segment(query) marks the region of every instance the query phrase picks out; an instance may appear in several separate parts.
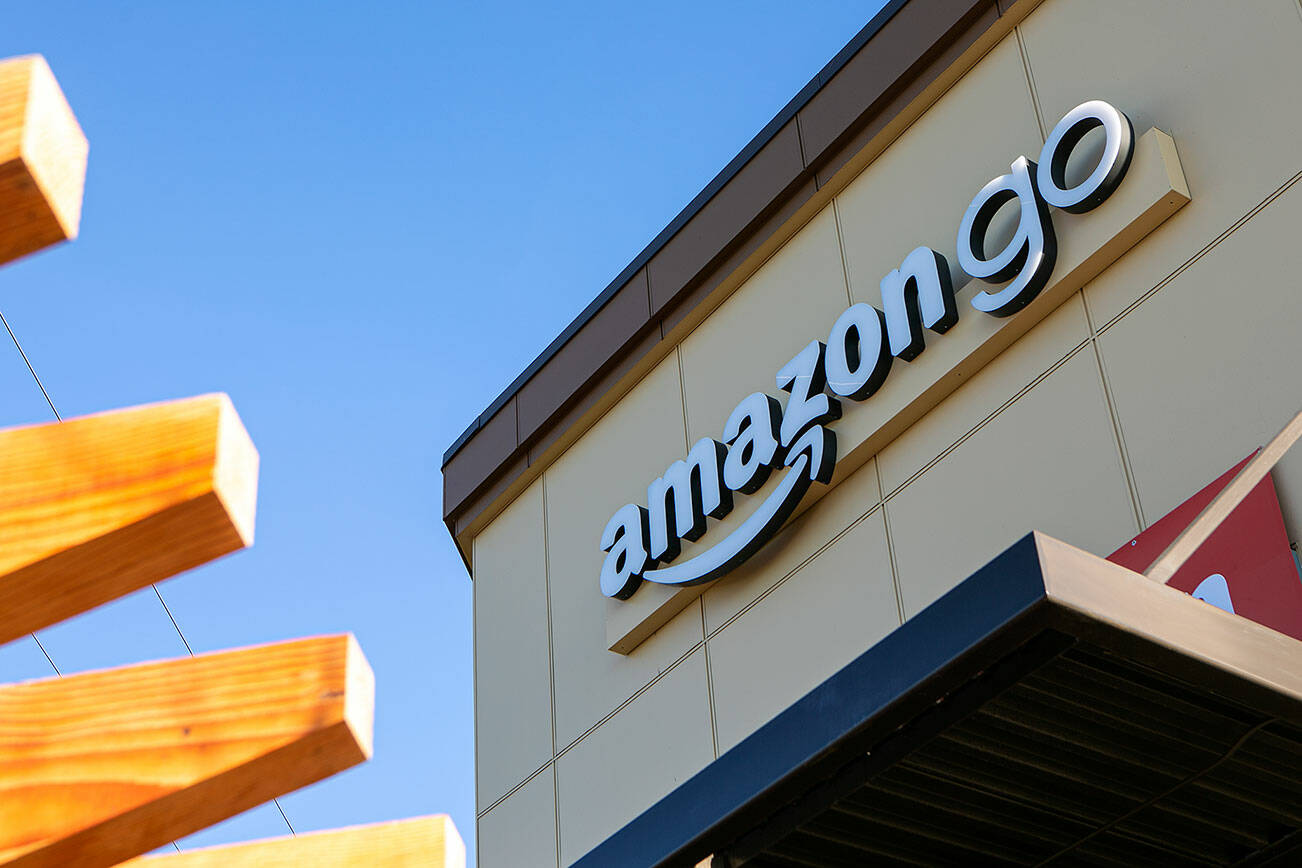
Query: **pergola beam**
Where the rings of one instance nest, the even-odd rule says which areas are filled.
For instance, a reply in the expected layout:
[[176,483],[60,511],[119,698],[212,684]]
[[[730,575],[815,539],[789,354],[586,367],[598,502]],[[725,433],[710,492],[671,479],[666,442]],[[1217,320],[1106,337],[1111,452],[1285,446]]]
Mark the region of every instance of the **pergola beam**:
[[0,687],[0,865],[16,868],[99,868],[114,865],[364,761],[371,755],[374,682],[370,668],[350,634],[294,641]]
[[37,55],[0,60],[0,265],[78,235],[88,149],[88,143],[45,60]]
[[258,455],[227,396],[210,395],[100,414],[62,422],[0,431],[0,644],[25,635],[251,544],[255,519]]

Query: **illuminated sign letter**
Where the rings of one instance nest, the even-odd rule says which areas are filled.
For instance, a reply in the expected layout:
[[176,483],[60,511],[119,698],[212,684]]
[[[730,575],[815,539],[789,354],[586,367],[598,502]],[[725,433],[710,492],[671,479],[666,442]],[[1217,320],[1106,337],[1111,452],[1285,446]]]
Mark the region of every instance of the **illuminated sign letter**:
[[[1036,188],[1036,165],[1023,156],[1012,162],[1010,173],[994,179],[984,186],[972,201],[962,219],[957,241],[957,250],[960,266],[969,274],[990,283],[1012,282],[998,292],[980,291],[970,301],[977,310],[999,316],[1008,316],[1022,309],[1034,299],[1048,282],[1056,259],[1056,239],[1048,207]],[[987,258],[985,244],[992,220],[1003,205],[1014,199],[1019,203],[1018,224],[1013,236],[999,253]]]
[[881,386],[890,370],[893,358],[888,342],[886,317],[881,311],[866,304],[854,304],[840,315],[831,330],[825,355],[825,370],[829,388],[836,395],[858,401],[868,398]]
[[892,354],[908,361],[917,357],[924,349],[923,326],[941,335],[958,321],[948,262],[943,255],[927,247],[918,247],[907,256],[901,266],[882,278],[880,286]]
[[798,436],[811,426],[841,417],[840,402],[824,393],[826,385],[824,362],[825,345],[818,341],[811,341],[806,347],[779,370],[776,376],[776,385],[783,391],[789,392],[791,396],[784,410],[780,428],[781,442],[784,447],[790,447]]
[[[1091,100],[1076,107],[1061,119],[1049,135],[1041,152],[1036,178],[1039,191],[1047,203],[1070,213],[1084,213],[1099,205],[1115,190],[1127,171],[1133,154],[1133,127],[1127,116],[1106,102]],[[1067,164],[1075,147],[1088,132],[1099,127],[1103,129],[1105,138],[1100,161],[1087,178],[1071,188],[1066,187]]]
[[705,531],[707,515],[716,518],[723,518],[732,508],[732,492],[723,485],[722,472],[726,449],[723,444],[709,438],[703,438],[696,443],[685,460],[676,461],[657,479],[648,486],[647,493],[649,513],[649,558],[654,561],[672,561],[680,551],[679,539],[698,540]]
[[783,416],[776,398],[756,391],[744,399],[731,413],[724,427],[724,441],[731,446],[724,463],[724,480],[729,490],[750,494],[762,487],[776,462],[779,445],[779,421]]
[[605,595],[618,599],[628,599],[641,583],[641,575],[649,563],[646,549],[647,531],[647,509],[633,504],[629,504],[619,509],[604,528],[601,539],[601,550],[608,553],[603,563],[600,578],[600,587]]

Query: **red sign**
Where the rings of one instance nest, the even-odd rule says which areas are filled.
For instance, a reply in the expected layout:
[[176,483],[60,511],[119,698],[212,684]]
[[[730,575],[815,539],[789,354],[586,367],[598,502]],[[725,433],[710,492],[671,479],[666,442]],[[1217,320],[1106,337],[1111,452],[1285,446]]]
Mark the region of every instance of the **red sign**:
[[[1288,540],[1278,499],[1271,477],[1268,473],[1172,578],[1168,584],[1205,601],[1302,640],[1302,581]],[[1249,456],[1111,555],[1108,560],[1143,573],[1250,460]]]

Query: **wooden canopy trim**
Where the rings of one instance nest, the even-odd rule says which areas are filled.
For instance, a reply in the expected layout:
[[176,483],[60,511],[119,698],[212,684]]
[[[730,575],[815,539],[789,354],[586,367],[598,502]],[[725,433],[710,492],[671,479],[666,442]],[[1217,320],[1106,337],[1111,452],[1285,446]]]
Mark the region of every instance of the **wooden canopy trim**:
[[14,868],[97,868],[114,865],[364,761],[372,753],[373,674],[350,634],[307,639],[0,687],[0,864]]
[[381,868],[465,868],[465,847],[451,819],[445,814],[230,845],[139,858],[124,864],[123,868],[301,868],[358,868],[362,866]]
[[0,265],[78,235],[88,151],[87,141],[44,58],[34,55],[0,61]]
[[63,422],[0,431],[0,644],[25,635],[246,546],[253,542],[259,457],[228,397],[216,394],[88,416]]

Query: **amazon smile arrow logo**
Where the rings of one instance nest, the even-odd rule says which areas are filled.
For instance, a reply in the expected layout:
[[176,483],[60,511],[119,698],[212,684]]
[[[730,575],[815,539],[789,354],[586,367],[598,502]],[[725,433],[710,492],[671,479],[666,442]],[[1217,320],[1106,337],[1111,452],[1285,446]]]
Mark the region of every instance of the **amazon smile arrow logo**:
[[[601,550],[606,553],[599,580],[603,594],[628,600],[643,581],[684,587],[718,579],[750,557],[783,526],[814,482],[829,483],[836,460],[836,437],[825,425],[841,416],[841,400],[866,401],[882,386],[896,357],[911,363],[925,351],[925,330],[942,335],[959,321],[948,259],[936,250],[919,246],[881,280],[882,310],[863,303],[848,307],[832,326],[825,341],[813,340],[776,373],[776,386],[790,395],[784,407],[766,393],[756,392],[741,400],[726,422],[721,440],[703,438],[647,487],[647,507],[629,503],[614,513],[601,534]],[[969,276],[1001,288],[978,291],[970,301],[974,309],[998,317],[1011,316],[1028,305],[1050,281],[1057,251],[1051,207],[1075,214],[1093,210],[1116,189],[1130,165],[1134,134],[1128,117],[1106,102],[1091,100],[1068,112],[1050,133],[1035,163],[1023,155],[1012,162],[1009,172],[989,181],[976,193],[961,220],[956,241],[958,266]],[[678,563],[682,540],[697,541],[706,534],[708,518],[721,519],[733,510],[733,495],[758,493],[775,469],[783,474],[770,493],[736,529],[699,554]],[[1066,179],[1069,157],[1083,137],[1100,127],[1104,137],[1097,163],[1086,178],[1069,187]],[[987,252],[988,236],[995,216],[1015,202],[1016,228],[998,253]]]

